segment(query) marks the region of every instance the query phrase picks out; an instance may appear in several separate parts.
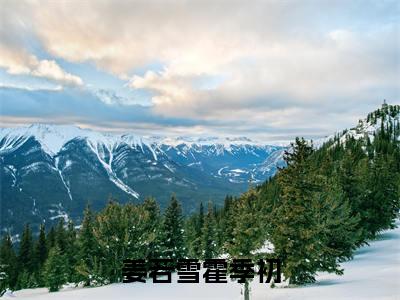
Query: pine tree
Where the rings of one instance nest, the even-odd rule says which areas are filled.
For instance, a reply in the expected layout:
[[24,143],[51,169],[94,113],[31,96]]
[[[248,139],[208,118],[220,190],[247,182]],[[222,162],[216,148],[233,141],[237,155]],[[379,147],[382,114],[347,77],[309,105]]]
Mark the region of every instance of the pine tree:
[[198,214],[195,214],[187,219],[185,230],[185,239],[187,240],[186,245],[187,245],[188,253],[191,257],[202,257],[202,252],[203,250],[202,245],[202,241],[203,231],[202,233],[204,222],[204,207],[201,201]]
[[[346,189],[350,179],[355,178],[355,175],[340,178],[341,181],[332,179],[338,177],[332,170],[332,160],[325,158],[315,163],[312,148],[303,140],[296,139],[293,152],[286,156],[288,167],[280,172],[278,179],[281,189],[278,205],[274,209],[273,229],[272,236],[276,253],[282,257],[285,277],[290,278],[290,284],[301,284],[315,281],[315,275],[317,271],[324,271],[342,274],[339,262],[351,257],[357,243],[360,239],[361,233],[358,227],[360,220],[358,215],[351,208],[348,201],[349,197],[357,197],[342,190],[340,181]],[[358,144],[347,144],[348,149],[358,151]],[[364,155],[358,155],[360,160]]]
[[145,259],[154,259],[159,257],[160,251],[160,247],[159,243],[160,237],[160,231],[161,221],[160,210],[158,205],[154,198],[148,198],[143,202],[144,218],[144,224],[145,222],[144,229],[144,238],[146,249]]
[[228,253],[231,257],[238,258],[247,258],[251,257],[251,252],[262,246],[262,244],[266,237],[261,216],[261,212],[258,206],[258,193],[253,187],[250,190],[243,194],[241,196],[236,202],[234,208],[234,216],[235,220],[232,235],[233,238],[227,246]]
[[168,258],[176,260],[185,257],[186,253],[186,249],[184,245],[183,226],[183,220],[181,206],[175,196],[172,196],[170,203],[165,212],[164,217],[161,234],[162,238],[161,243],[162,255],[164,258]]
[[59,247],[61,252],[64,253],[67,251],[67,233],[65,227],[66,227],[65,222],[63,218],[60,218],[55,230],[55,241],[58,246]]
[[217,253],[216,236],[216,225],[212,206],[209,202],[207,214],[203,223],[202,233],[201,238],[202,253],[201,257],[204,259],[210,259],[215,257]]
[[32,287],[30,277],[30,275],[27,270],[21,270],[19,273],[19,275],[17,283],[17,290],[19,289],[30,288]]
[[49,249],[53,248],[56,244],[56,235],[55,228],[52,226],[49,231],[46,238],[47,244],[47,249]]
[[69,282],[73,282],[76,278],[76,271],[77,257],[78,255],[76,231],[73,223],[70,219],[67,226],[66,237],[66,249],[65,256],[67,263],[67,273],[68,277],[67,278]]
[[22,276],[19,284],[20,288],[24,288],[31,287],[31,283],[29,277],[33,273],[34,269],[33,243],[32,233],[29,224],[26,224],[24,230],[22,234],[20,246],[19,250],[18,259],[19,265],[22,272],[21,275]]
[[3,283],[6,288],[10,288],[12,290],[16,289],[18,276],[18,272],[19,268],[18,267],[17,258],[15,252],[13,248],[13,244],[11,238],[9,234],[6,234],[2,240],[0,248],[0,265],[2,266],[2,270],[5,274],[3,275],[4,279]]
[[44,272],[46,285],[51,293],[59,290],[66,281],[67,279],[66,269],[67,265],[65,258],[58,245],[57,245],[50,250],[48,258],[45,264],[45,274]]
[[[253,252],[261,247],[266,238],[266,234],[263,227],[262,211],[260,209],[258,200],[259,196],[257,192],[253,187],[250,190],[243,194],[242,194],[240,198],[236,200],[235,204],[232,208],[234,209],[232,215],[235,220],[233,223],[232,233],[232,238],[226,246],[226,250],[230,257],[234,259],[250,259],[254,258]],[[244,292],[243,293],[245,300],[250,300],[250,291],[249,286],[250,280],[246,279],[243,285]]]
[[344,196],[344,193],[337,181],[336,176],[330,178],[320,175],[315,178],[317,189],[313,192],[312,207],[315,217],[317,233],[320,240],[320,245],[323,246],[320,250],[320,258],[317,260],[319,264],[319,271],[333,272],[337,274],[344,274],[338,263],[351,258],[355,249],[357,248],[357,241],[360,241],[361,232],[358,226],[360,219],[358,215],[354,216],[348,201]]
[[198,216],[197,214],[193,214],[186,219],[184,223],[184,233],[185,231],[184,240],[185,246],[187,249],[187,253],[188,257],[200,257],[199,253],[201,248],[199,245],[197,231],[196,233]]
[[233,231],[236,225],[235,210],[235,206],[236,208],[237,201],[234,201],[233,197],[231,196],[226,196],[223,209],[222,212],[223,218],[221,222],[221,237],[222,251],[226,251],[227,248],[234,238],[233,233]]
[[94,234],[99,247],[98,263],[101,264],[102,273],[98,274],[99,279],[108,282],[118,282],[122,280],[122,268],[124,259],[129,258],[143,258],[146,254],[147,249],[146,240],[147,236],[145,232],[146,222],[143,206],[129,204],[122,206],[115,202],[110,202],[103,211],[97,215],[94,230]]
[[44,224],[40,225],[39,235],[34,247],[34,259],[36,271],[35,272],[36,279],[39,286],[44,286],[44,282],[42,276],[44,264],[47,258],[48,253],[46,237],[45,228]]
[[204,209],[203,204],[201,201],[199,208],[199,212],[196,224],[196,232],[198,236],[200,236],[202,235],[202,231],[204,224]]
[[37,268],[40,269],[42,268],[47,258],[48,253],[46,237],[45,228],[44,224],[41,224],[40,227],[38,239],[36,242],[35,247],[35,259],[37,264]]
[[93,230],[94,222],[94,216],[89,204],[84,211],[84,216],[80,230],[78,238],[78,254],[77,252],[78,259],[77,266],[77,270],[80,275],[77,279],[78,283],[81,280],[85,281],[85,285],[88,286],[91,284],[91,279],[95,268],[96,242]]
[[396,219],[400,208],[399,202],[398,183],[398,177],[394,165],[395,164],[390,155],[378,153],[371,163],[367,177],[365,180],[365,187],[360,208],[362,210],[361,217],[362,218],[361,222],[366,229],[369,235],[368,237],[373,238],[381,231],[387,229],[394,228]]
[[292,144],[292,152],[287,151],[285,154],[285,160],[288,167],[280,172],[278,179],[281,189],[281,193],[279,203],[272,214],[276,217],[272,220],[275,229],[272,234],[272,238],[276,253],[281,257],[283,264],[283,271],[286,277],[290,279],[290,283],[295,284],[301,284],[315,281],[315,274],[318,269],[318,260],[322,247],[318,235],[318,229],[312,205],[312,192],[315,188],[311,177],[311,173],[306,164],[307,159],[313,152],[312,147],[303,139],[296,138],[295,144]]

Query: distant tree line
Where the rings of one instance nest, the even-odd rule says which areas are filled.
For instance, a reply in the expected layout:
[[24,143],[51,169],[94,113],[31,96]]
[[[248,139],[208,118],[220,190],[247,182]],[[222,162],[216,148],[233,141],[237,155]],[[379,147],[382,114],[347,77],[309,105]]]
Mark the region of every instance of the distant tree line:
[[70,220],[67,224],[61,219],[57,226],[50,228],[47,233],[44,225],[40,226],[39,235],[34,239],[29,223],[25,227],[17,250],[9,234],[3,237],[0,247],[0,278],[3,292],[6,288],[14,290],[25,288],[48,287],[50,291],[56,291],[65,283],[83,283],[87,286],[122,282],[122,265],[124,259],[155,258],[214,258],[223,254],[231,258],[253,258],[257,250],[267,242],[275,246],[271,255],[283,259],[283,273],[290,283],[296,285],[314,282],[316,274],[319,270],[343,275],[340,263],[352,258],[355,250],[377,236],[383,230],[394,228],[400,205],[400,167],[399,122],[392,119],[400,114],[400,106],[385,105],[367,118],[373,122],[382,121],[373,137],[367,136],[357,139],[352,136],[337,135],[316,150],[304,139],[297,138],[285,155],[287,167],[279,171],[277,175],[259,186],[250,188],[247,192],[236,198],[227,195],[223,207],[216,208],[211,202],[206,205],[200,204],[198,213],[184,217],[178,200],[173,195],[168,206],[162,215],[155,199],[149,198],[142,203],[121,205],[112,200],[102,211],[95,213],[88,206],[78,230]]

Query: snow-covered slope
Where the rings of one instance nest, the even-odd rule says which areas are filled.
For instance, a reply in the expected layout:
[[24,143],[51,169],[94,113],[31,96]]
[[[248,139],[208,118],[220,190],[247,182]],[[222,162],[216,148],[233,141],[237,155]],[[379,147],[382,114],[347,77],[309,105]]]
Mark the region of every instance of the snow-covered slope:
[[[370,246],[366,246],[358,250],[353,260],[343,264],[344,275],[340,276],[323,273],[318,275],[316,284],[295,288],[283,288],[279,287],[272,289],[266,285],[258,283],[257,278],[251,283],[251,300],[283,300],[287,299],[312,300],[398,300],[400,296],[400,228],[382,233],[378,240],[371,242]],[[241,285],[235,282],[230,282],[226,284],[206,284],[202,282],[198,284],[155,284],[151,283],[114,284],[107,286],[95,288],[78,288],[70,287],[55,293],[48,293],[46,289],[30,289],[5,294],[4,299],[39,300],[37,299],[50,300],[78,299],[83,300],[107,300],[111,299],[128,300],[134,299],[147,300],[207,299],[220,300],[228,300],[243,299],[241,292]],[[172,281],[176,282],[175,276]]]
[[[108,134],[72,126],[41,124],[35,124],[25,127],[0,129],[0,207],[0,230],[10,229],[13,233],[20,231],[22,225],[19,220],[24,219],[35,226],[44,220],[56,220],[59,215],[67,216],[78,222],[84,207],[89,200],[95,209],[101,209],[111,196],[121,202],[140,201],[150,195],[156,198],[163,209],[168,202],[170,195],[175,193],[182,202],[185,213],[189,213],[197,209],[199,201],[211,199],[217,203],[223,200],[226,194],[236,195],[245,190],[249,181],[260,182],[273,175],[277,169],[272,165],[268,172],[258,171],[257,166],[266,161],[269,156],[283,148],[278,146],[272,146],[252,141],[246,138],[167,138],[155,137],[145,138],[132,133],[122,134]],[[51,213],[60,210],[62,214]]]
[[357,140],[364,139],[366,142],[368,138],[372,142],[376,134],[383,128],[388,129],[389,127],[393,129],[394,138],[400,141],[400,105],[389,105],[385,103],[382,106],[382,107],[373,112],[369,113],[367,117],[359,120],[358,125],[348,130],[331,135],[325,138],[317,139],[313,143],[316,148],[320,147],[326,142],[333,139],[338,136],[340,143],[344,143],[347,139],[352,138]]
[[[369,114],[366,119],[360,120],[357,126],[348,132],[356,138],[361,138],[367,135],[372,139],[375,133],[379,131],[384,128],[392,127],[396,131],[395,129],[400,127],[400,105],[389,105],[385,102],[381,108]],[[397,136],[397,139],[400,140],[400,136]]]
[[[152,154],[151,160],[157,161],[159,155],[167,155],[170,159],[183,165],[207,171],[211,176],[225,177],[236,182],[242,183],[249,180],[262,181],[275,173],[273,171],[265,173],[266,168],[257,176],[258,169],[257,165],[261,163],[264,165],[268,156],[283,147],[270,145],[244,137],[178,137],[174,138],[166,137],[141,137],[132,133],[122,134],[108,134],[80,128],[75,126],[40,124],[34,124],[28,127],[8,128],[0,129],[0,156],[14,151],[22,146],[31,138],[39,142],[43,151],[51,157],[56,157],[70,141],[83,140],[98,159],[108,173],[113,174],[112,165],[113,155],[116,149],[123,146],[127,146],[133,149],[137,149],[143,153],[148,152]],[[224,173],[220,173],[220,169],[226,169]],[[117,179],[117,185],[122,186]],[[130,190],[127,186],[123,190]],[[280,156],[278,152],[274,156]]]
[[167,145],[173,147],[180,145],[186,145],[188,149],[192,147],[211,146],[216,146],[220,150],[219,155],[223,150],[228,151],[232,151],[232,146],[272,147],[262,142],[252,140],[246,137],[189,137],[185,136],[177,137],[164,137],[156,136],[142,137],[130,133],[124,134],[110,134],[98,132],[88,129],[83,129],[77,126],[65,125],[39,124],[33,124],[27,127],[5,128],[0,128],[0,140],[5,139],[4,143],[0,147],[0,151],[10,150],[21,145],[30,137],[34,137],[50,155],[54,155],[58,153],[66,143],[76,138],[85,139],[89,141],[92,145],[103,144],[109,147],[114,147],[120,143],[125,143],[132,146],[139,147],[147,146],[150,148],[155,148],[159,145]]
[[0,129],[0,140],[4,139],[5,141],[0,147],[0,151],[11,150],[21,145],[30,137],[34,137],[42,146],[45,151],[50,155],[54,155],[58,153],[66,143],[76,138],[87,140],[91,145],[95,146],[99,144],[105,145],[110,148],[115,146],[117,144],[123,142],[133,146],[143,147],[143,144],[150,145],[142,138],[133,134],[117,135],[105,134],[87,129],[83,129],[77,126],[63,125],[37,124],[33,124],[27,127],[7,128]]

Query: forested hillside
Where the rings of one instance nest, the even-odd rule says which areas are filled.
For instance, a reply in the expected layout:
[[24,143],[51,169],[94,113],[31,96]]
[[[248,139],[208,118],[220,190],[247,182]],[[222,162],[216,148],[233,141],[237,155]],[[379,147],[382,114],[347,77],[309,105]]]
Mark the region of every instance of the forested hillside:
[[45,286],[54,292],[65,282],[83,282],[87,285],[99,285],[122,281],[122,263],[125,258],[169,258],[176,259],[187,257],[203,259],[224,256],[231,258],[254,258],[270,256],[282,258],[283,264],[283,274],[290,284],[298,285],[313,282],[318,271],[324,271],[343,274],[340,263],[351,258],[355,249],[373,239],[383,230],[394,227],[400,206],[400,105],[385,105],[371,113],[354,128],[335,135],[316,150],[310,142],[298,137],[284,156],[287,166],[279,171],[277,175],[261,185],[252,187],[238,198],[227,196],[223,207],[219,209],[206,199],[199,206],[199,212],[188,217],[183,217],[179,201],[173,196],[167,208],[162,214],[155,199],[149,198],[141,205],[130,204],[122,205],[112,201],[101,211],[95,214],[89,207],[85,210],[83,222],[78,229],[71,223],[65,224],[62,219],[57,227],[47,228],[42,224],[39,237],[33,237],[30,225],[26,225],[18,247],[7,234],[3,238],[0,251],[3,288],[16,289]]

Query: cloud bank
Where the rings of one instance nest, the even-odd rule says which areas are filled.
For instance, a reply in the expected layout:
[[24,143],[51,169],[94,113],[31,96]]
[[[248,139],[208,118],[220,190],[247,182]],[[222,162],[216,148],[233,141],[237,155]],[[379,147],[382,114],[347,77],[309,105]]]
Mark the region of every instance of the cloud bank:
[[[397,1],[314,1],[310,0],[298,1],[183,1],[179,0],[121,1],[44,1],[4,1],[6,7],[1,31],[0,66],[10,74],[25,74],[53,81],[59,84],[87,88],[79,73],[79,64],[89,63],[93,65],[93,74],[98,69],[113,75],[134,93],[145,92],[148,103],[147,110],[154,116],[166,119],[189,120],[194,123],[201,123],[205,130],[255,134],[260,131],[270,136],[275,135],[291,137],[299,132],[311,136],[322,135],[341,128],[373,109],[385,98],[390,102],[398,102],[400,94],[398,82],[400,75],[399,5]],[[133,106],[136,97],[119,97],[117,89],[110,93],[98,85],[98,98],[111,110],[119,106]],[[39,58],[31,52],[25,42],[33,38],[50,58]],[[58,58],[78,67],[67,72],[57,62]]]

